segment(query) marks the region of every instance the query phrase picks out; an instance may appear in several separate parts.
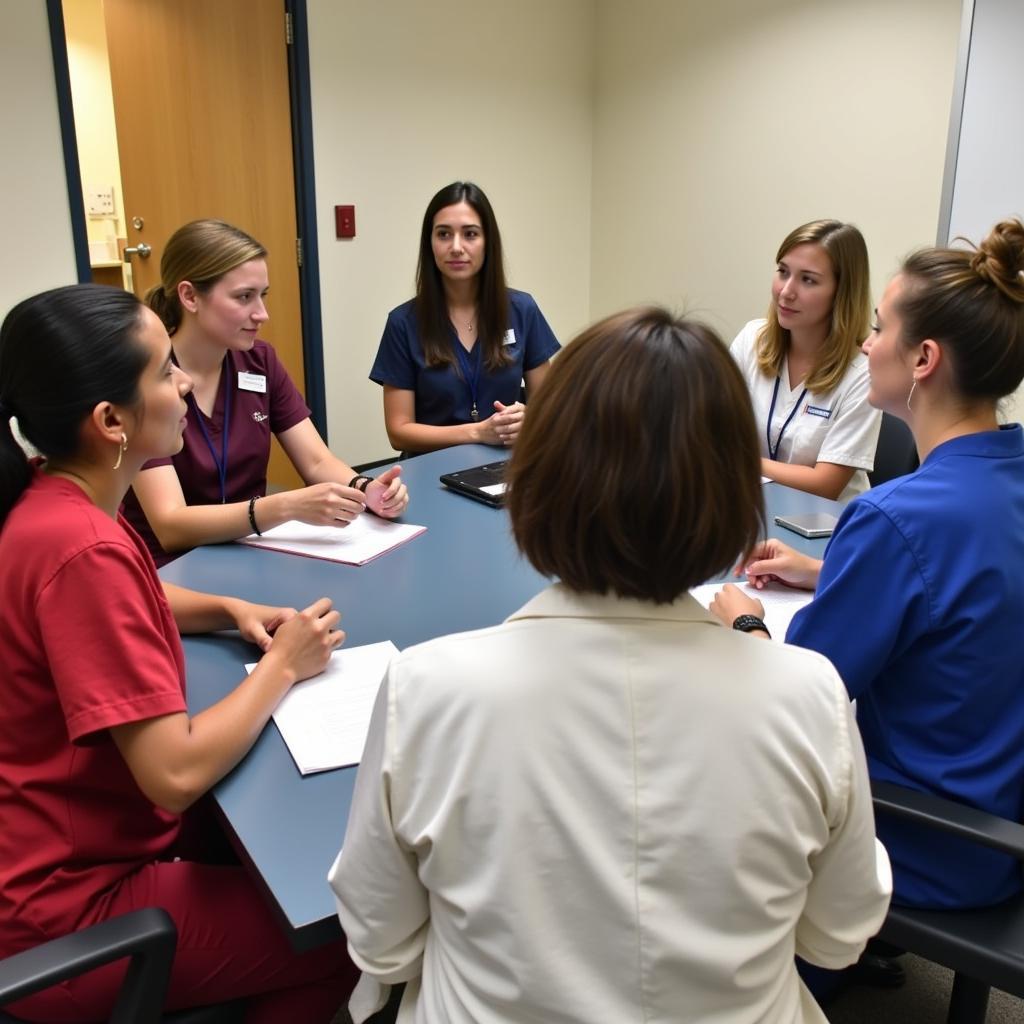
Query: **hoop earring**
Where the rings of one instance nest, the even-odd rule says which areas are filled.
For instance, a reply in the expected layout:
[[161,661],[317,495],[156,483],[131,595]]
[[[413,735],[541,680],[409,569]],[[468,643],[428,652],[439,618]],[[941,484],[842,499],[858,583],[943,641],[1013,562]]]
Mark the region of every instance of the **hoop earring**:
[[908,411],[912,412],[911,403],[911,399],[914,393],[918,380],[914,379],[910,390],[907,399],[906,404]]
[[123,456],[128,446],[128,440],[124,432],[122,432],[118,455],[115,463],[112,469],[116,470],[121,467]]

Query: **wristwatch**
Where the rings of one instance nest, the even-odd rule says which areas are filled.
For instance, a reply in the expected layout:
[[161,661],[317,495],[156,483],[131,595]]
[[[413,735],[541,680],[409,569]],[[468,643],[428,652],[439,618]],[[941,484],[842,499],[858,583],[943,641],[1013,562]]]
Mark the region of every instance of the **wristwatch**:
[[752,614],[742,614],[735,619],[732,625],[732,629],[747,633],[754,631],[763,631],[770,639],[771,635],[762,619]]

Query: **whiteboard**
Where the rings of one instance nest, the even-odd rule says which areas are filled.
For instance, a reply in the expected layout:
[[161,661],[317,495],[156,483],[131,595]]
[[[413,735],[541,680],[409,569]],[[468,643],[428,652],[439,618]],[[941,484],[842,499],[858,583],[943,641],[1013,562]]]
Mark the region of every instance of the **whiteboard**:
[[[948,245],[959,235],[976,242],[985,236],[996,222],[1008,216],[1024,217],[1024,58],[1024,0],[964,0],[960,49],[954,93],[937,244]],[[1024,420],[1024,385],[1002,408],[1003,419]]]
[[1024,59],[1020,58],[1024,42],[1024,2],[1020,0],[964,0],[964,27],[968,39],[961,39],[961,63],[966,41],[966,68],[959,67],[956,85],[962,96],[954,96],[953,112],[960,108],[959,126],[951,125],[950,144],[956,159],[947,159],[943,217],[939,245],[945,245],[958,234],[975,241],[985,236],[994,223],[1008,215],[1024,216]]

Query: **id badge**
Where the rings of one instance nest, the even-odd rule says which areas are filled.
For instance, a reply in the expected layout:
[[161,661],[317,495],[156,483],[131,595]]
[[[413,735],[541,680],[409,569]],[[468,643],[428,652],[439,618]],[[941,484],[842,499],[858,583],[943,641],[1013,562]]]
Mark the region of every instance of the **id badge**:
[[238,374],[238,388],[245,391],[263,394],[267,392],[267,383],[265,375],[239,371]]

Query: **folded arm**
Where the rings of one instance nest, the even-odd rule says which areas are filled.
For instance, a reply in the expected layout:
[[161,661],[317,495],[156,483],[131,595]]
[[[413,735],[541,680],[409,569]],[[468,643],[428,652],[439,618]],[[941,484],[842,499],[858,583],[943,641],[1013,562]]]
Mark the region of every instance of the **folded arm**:
[[[112,727],[110,733],[141,790],[154,804],[173,813],[181,813],[237,764],[255,741],[279,701],[295,682],[321,672],[331,652],[344,640],[344,634],[335,628],[340,617],[325,597],[279,625],[273,643],[254,669],[229,695],[193,718],[183,711]],[[174,612],[192,627],[224,624],[228,611],[215,603],[226,599],[200,600],[206,596],[171,586],[168,596]]]

